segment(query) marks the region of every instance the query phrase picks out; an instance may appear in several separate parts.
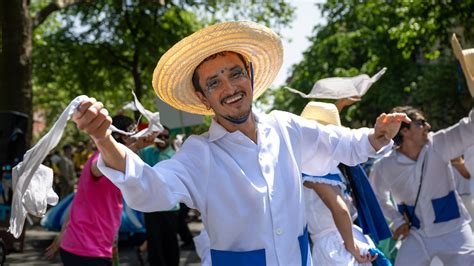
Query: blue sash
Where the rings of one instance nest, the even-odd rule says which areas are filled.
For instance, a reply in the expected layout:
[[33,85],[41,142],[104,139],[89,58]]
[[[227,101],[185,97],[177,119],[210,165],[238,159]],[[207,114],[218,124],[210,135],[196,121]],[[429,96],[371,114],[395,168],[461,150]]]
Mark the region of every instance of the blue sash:
[[364,233],[370,235],[374,242],[378,244],[380,240],[388,238],[392,236],[391,232],[386,222],[385,218],[365,172],[360,165],[347,168],[351,177],[351,185],[358,213],[358,222]]

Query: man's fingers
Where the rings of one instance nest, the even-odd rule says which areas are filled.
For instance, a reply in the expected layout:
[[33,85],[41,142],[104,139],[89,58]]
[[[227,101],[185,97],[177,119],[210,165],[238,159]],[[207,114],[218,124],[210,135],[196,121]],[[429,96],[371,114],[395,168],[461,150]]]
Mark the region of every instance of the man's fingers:
[[99,126],[96,131],[94,135],[95,136],[100,136],[107,137],[109,129],[108,129],[112,123],[112,119],[110,116],[106,116],[106,117]]
[[371,256],[370,261],[371,262],[377,259],[378,258],[378,254],[376,254],[378,253],[374,254],[374,256]]
[[411,123],[411,120],[406,114],[402,113],[395,113],[387,114],[383,113],[378,117],[381,118],[383,123],[403,122],[408,123],[408,124]]
[[93,102],[89,100],[88,101],[84,101],[77,107],[75,112],[73,113],[72,118],[75,120],[80,119],[84,114],[84,112],[95,102]]
[[89,98],[81,103],[77,108],[72,117],[76,124],[78,129],[79,129],[90,135],[94,140],[106,138],[109,133],[108,130],[112,120],[109,115],[108,110],[104,108],[104,105],[100,102],[93,98]]
[[82,115],[76,119],[75,120],[79,129],[83,130],[88,129],[92,129],[94,127],[92,126],[97,126],[96,124],[92,124],[95,118],[96,119],[99,115],[99,118],[101,113],[100,113],[103,108],[103,104],[100,102],[96,102],[92,104],[87,104],[88,108],[83,111],[82,110]]
[[394,113],[391,115],[393,115],[395,119],[399,122],[411,123],[411,119],[404,113]]
[[99,110],[97,115],[89,122],[88,127],[91,129],[98,129],[106,119],[108,115],[108,113],[107,109],[102,109],[100,110]]

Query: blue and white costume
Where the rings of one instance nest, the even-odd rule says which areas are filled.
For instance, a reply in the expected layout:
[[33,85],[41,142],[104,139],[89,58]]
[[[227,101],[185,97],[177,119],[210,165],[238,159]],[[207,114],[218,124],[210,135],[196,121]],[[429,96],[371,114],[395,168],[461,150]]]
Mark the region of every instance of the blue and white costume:
[[[362,265],[369,266],[373,263],[358,263],[350,252],[346,250],[343,239],[337,228],[330,210],[316,193],[313,189],[304,188],[306,207],[306,212],[308,224],[308,229],[313,245],[312,251],[313,265],[319,265],[323,266],[328,265]],[[357,217],[357,210],[349,193],[350,189],[349,183],[345,178],[337,167],[338,162],[333,162],[333,168],[329,174],[324,176],[310,176],[303,173],[304,181],[320,183],[330,185],[336,187],[349,209],[353,222]],[[353,235],[355,243],[359,246],[362,255],[367,253],[370,249],[373,253],[376,249],[372,240],[368,236],[364,235],[360,227],[353,225]],[[382,221],[372,221],[376,223],[386,223],[382,216]],[[380,261],[384,260],[383,254],[380,254]],[[389,237],[389,233],[384,236]],[[390,265],[389,262],[384,265]],[[364,174],[363,178],[367,178]]]
[[170,209],[179,202],[183,202],[188,206],[199,210],[210,240],[212,265],[312,265],[307,238],[306,221],[301,173],[300,166],[311,160],[318,163],[318,172],[308,173],[314,175],[329,173],[333,159],[352,166],[365,160],[376,153],[368,140],[369,129],[352,130],[344,128],[322,126],[316,123],[285,112],[273,112],[268,115],[256,115],[257,123],[257,145],[239,131],[230,133],[213,120],[208,133],[198,136],[191,136],[171,160],[163,161],[152,167],[147,165],[131,151],[123,147],[126,152],[126,169],[125,174],[105,166],[103,160],[99,159],[99,169],[119,187],[126,201],[131,207],[141,211],[157,211]]
[[[433,257],[437,256],[447,265],[474,265],[474,240],[469,223],[471,219],[455,187],[453,176],[453,171],[450,160],[463,154],[465,150],[474,144],[474,112],[470,111],[469,117],[463,119],[457,124],[448,128],[428,135],[428,141],[422,149],[416,162],[396,150],[392,151],[375,163],[371,175],[371,180],[385,215],[389,219],[393,222],[393,229],[397,228],[406,222],[399,210],[405,208],[413,216],[412,225],[409,236],[403,242],[396,259],[395,265],[428,265]],[[413,209],[420,182],[421,172],[423,177],[419,199],[413,215]],[[390,196],[392,197],[396,205],[392,203]]]

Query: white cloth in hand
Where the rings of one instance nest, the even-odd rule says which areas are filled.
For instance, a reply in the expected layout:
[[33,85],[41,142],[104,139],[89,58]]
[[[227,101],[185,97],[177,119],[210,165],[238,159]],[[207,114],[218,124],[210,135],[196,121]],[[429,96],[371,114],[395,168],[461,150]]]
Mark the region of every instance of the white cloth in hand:
[[[83,95],[75,98],[64,111],[48,133],[39,140],[37,144],[26,152],[21,163],[14,167],[13,171],[12,180],[13,196],[9,231],[17,239],[21,234],[27,213],[31,211],[31,214],[42,216],[46,211],[47,203],[53,205],[57,204],[58,198],[52,190],[52,185],[53,173],[51,169],[47,170],[44,166],[39,167],[47,155],[59,142],[63,133],[66,124],[80,103],[89,98]],[[51,178],[51,182],[47,181]]]
[[372,77],[367,76],[369,75],[364,74],[353,77],[335,77],[322,79],[317,81],[309,94],[305,94],[297,90],[288,87],[284,87],[292,92],[300,95],[305,98],[337,99],[348,98],[355,96],[363,96],[368,90],[385,72],[386,68],[385,67]]
[[56,205],[58,202],[58,196],[52,188],[54,175],[52,169],[48,167],[41,164],[36,172],[34,177],[31,181],[23,197],[23,205],[28,213],[32,214],[36,216],[41,217],[45,215],[47,209],[47,205]]

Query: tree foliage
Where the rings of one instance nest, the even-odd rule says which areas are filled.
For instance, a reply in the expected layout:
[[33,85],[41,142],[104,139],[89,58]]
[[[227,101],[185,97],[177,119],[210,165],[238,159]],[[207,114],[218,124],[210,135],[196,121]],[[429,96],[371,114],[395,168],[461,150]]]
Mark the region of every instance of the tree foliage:
[[243,5],[246,1],[143,1],[123,1],[106,0],[102,1],[91,1],[87,4],[77,5],[62,12],[37,32],[34,41],[34,77],[35,107],[46,111],[48,120],[53,119],[64,106],[77,95],[84,94],[95,97],[104,102],[112,114],[132,99],[130,91],[134,90],[145,106],[151,109],[155,95],[151,86],[152,72],[159,58],[176,42],[205,25],[229,18],[236,19],[250,19],[274,26],[283,25],[291,21],[292,7],[283,1],[265,1],[260,5]]
[[[393,1],[389,4],[384,1],[340,1],[330,0],[320,6],[328,24],[315,26],[311,39],[312,45],[305,51],[303,61],[293,66],[289,86],[308,93],[316,80],[336,76],[352,76],[364,73],[372,75],[383,67],[388,67],[387,72],[369,91],[363,98],[361,102],[350,107],[342,113],[343,122],[349,126],[370,126],[380,112],[389,112],[392,107],[399,105],[411,105],[419,107],[427,114],[435,129],[447,126],[466,115],[472,103],[465,81],[452,52],[449,40],[453,32],[463,36],[464,47],[468,47],[474,36],[473,24],[474,1]],[[283,89],[269,92],[274,99],[274,108],[287,110],[299,114],[308,100],[292,94]]]

